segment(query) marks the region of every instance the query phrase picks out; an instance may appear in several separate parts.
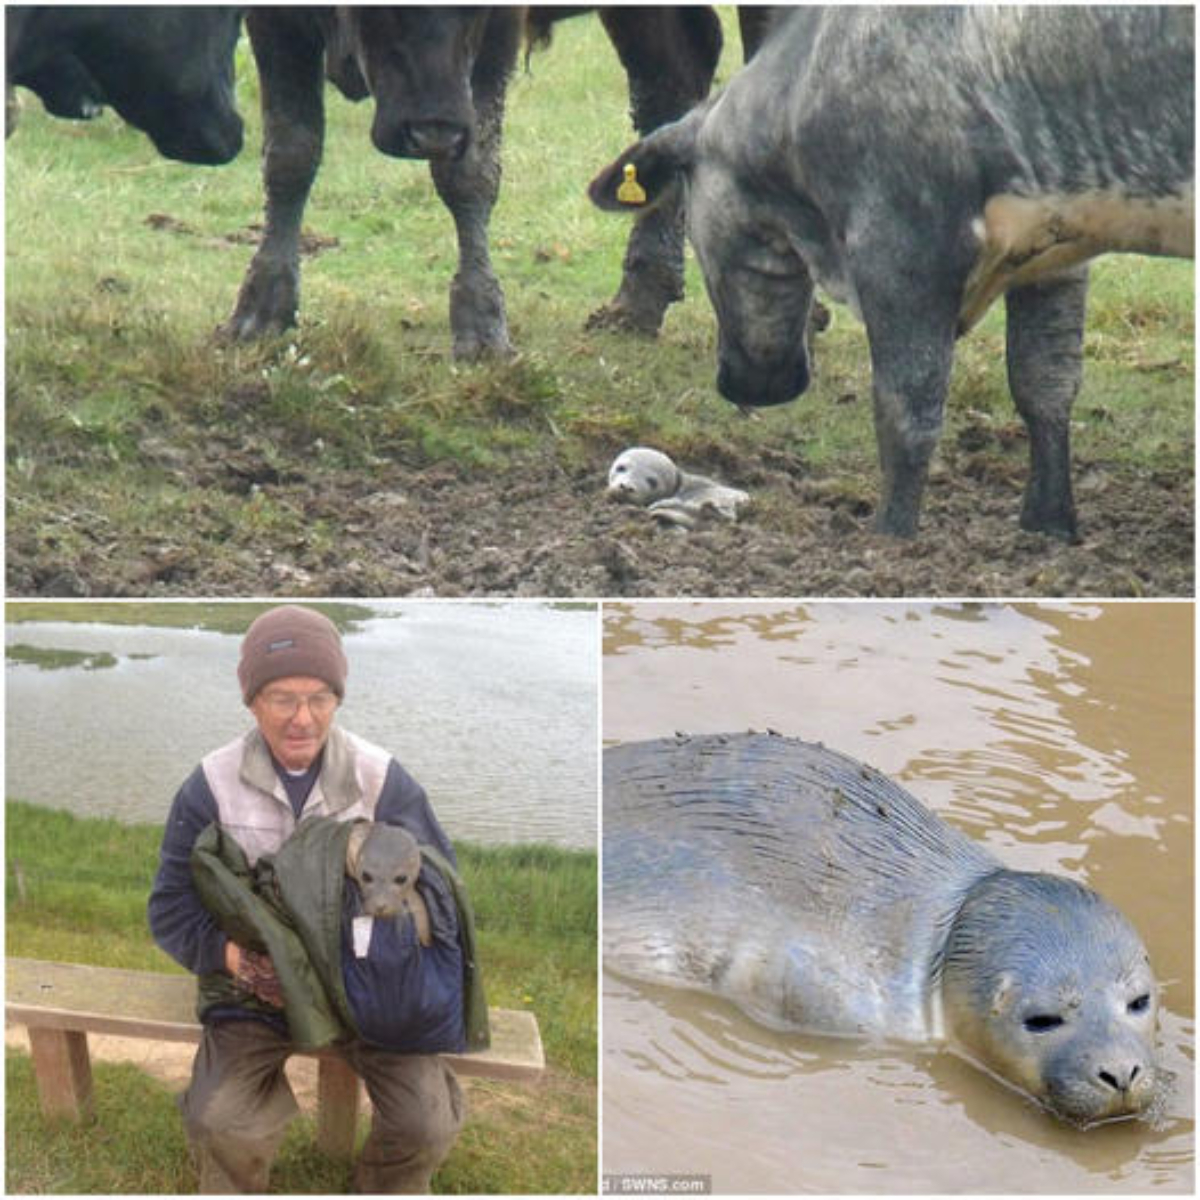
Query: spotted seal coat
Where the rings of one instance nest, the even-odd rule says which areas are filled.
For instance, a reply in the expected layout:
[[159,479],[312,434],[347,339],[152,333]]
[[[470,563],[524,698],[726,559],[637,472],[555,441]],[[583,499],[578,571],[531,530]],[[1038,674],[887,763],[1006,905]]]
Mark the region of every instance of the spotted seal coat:
[[635,978],[723,995],[764,1025],[830,1035],[948,1045],[1079,1126],[1140,1113],[1160,1099],[1167,1077],[1155,1063],[1157,988],[1144,946],[1127,920],[1095,892],[1067,878],[1009,869],[876,770],[821,746],[772,735],[742,734],[669,739],[607,748],[604,758],[604,954],[606,967]]
[[659,521],[691,528],[707,511],[727,520],[736,520],[739,506],[750,500],[746,492],[721,484],[702,476],[684,472],[666,454],[651,448],[638,446],[626,449],[612,463],[608,478],[608,495],[643,506]]
[[381,823],[360,822],[354,826],[347,843],[346,872],[358,885],[363,915],[388,919],[404,914],[414,920],[418,939],[422,945],[430,945],[432,940],[428,911],[416,887],[421,867],[421,853],[416,839],[402,827]]

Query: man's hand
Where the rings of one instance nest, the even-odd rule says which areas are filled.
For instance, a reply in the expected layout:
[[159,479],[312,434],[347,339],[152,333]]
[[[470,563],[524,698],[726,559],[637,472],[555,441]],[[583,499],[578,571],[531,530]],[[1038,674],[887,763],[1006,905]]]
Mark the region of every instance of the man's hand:
[[243,949],[231,941],[226,944],[225,960],[227,969],[239,987],[250,992],[260,1000],[276,1008],[282,1008],[284,1001],[282,987],[269,956]]

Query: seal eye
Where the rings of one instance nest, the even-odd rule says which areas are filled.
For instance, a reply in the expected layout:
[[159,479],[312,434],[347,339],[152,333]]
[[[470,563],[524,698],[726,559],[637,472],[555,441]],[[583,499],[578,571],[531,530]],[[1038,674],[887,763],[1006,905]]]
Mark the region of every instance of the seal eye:
[[1150,998],[1149,994],[1143,994],[1128,1003],[1127,1009],[1130,1013],[1141,1014],[1147,1011],[1150,1005]]
[[1023,1023],[1026,1030],[1037,1033],[1045,1032],[1061,1026],[1064,1022],[1062,1017],[1054,1014],[1037,1014],[1026,1018]]

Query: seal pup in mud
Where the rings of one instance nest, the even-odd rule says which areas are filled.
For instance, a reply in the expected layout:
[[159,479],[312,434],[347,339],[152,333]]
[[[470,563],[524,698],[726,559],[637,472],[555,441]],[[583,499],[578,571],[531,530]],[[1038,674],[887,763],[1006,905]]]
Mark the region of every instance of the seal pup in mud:
[[739,506],[751,498],[746,492],[720,484],[705,477],[682,471],[668,455],[651,448],[638,446],[626,449],[614,461],[609,470],[607,491],[610,496],[646,507],[655,519],[691,529],[705,513],[710,512],[726,520],[737,520]]
[[386,919],[404,914],[413,918],[419,942],[426,947],[432,943],[428,911],[416,887],[420,872],[421,860],[419,845],[413,836],[401,827],[382,823],[358,822],[353,828],[347,843],[346,874],[355,880],[361,897],[361,910],[364,915]]
[[1144,946],[1127,920],[1094,891],[1063,877],[1011,870],[874,769],[821,746],[771,734],[681,737],[621,745],[604,751],[604,962],[610,969],[639,979],[723,995],[766,1026],[821,1034],[947,1045],[1079,1126],[1154,1111],[1169,1083],[1154,1059],[1158,991]]

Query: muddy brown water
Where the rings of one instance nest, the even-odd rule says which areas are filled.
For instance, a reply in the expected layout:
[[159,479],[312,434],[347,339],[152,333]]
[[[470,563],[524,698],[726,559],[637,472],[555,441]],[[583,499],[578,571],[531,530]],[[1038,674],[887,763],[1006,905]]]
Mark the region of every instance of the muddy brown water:
[[767,727],[834,746],[882,769],[1013,867],[1063,873],[1097,888],[1127,913],[1146,942],[1164,992],[1159,1038],[1160,1060],[1178,1076],[1160,1128],[1129,1120],[1079,1132],[963,1061],[937,1048],[885,1047],[764,1030],[722,1000],[603,975],[604,1172],[710,1175],[715,1192],[1038,1192],[1190,1192],[1193,1188],[1193,642],[1191,605],[1151,604],[979,606],[743,603],[618,604],[605,611],[604,730],[606,744],[670,735]]

